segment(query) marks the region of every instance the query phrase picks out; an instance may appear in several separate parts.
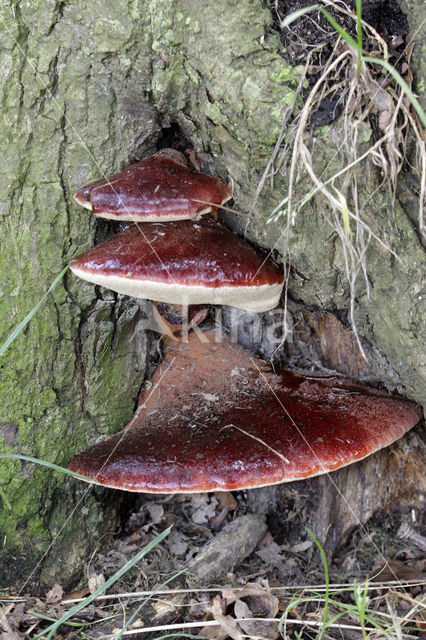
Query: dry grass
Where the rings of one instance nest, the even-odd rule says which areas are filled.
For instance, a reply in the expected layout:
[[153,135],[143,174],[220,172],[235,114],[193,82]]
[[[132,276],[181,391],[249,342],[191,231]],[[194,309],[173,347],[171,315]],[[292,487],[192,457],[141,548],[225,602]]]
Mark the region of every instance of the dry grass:
[[[405,91],[391,75],[378,73],[378,67],[360,58],[358,50],[339,37],[332,53],[319,78],[305,99],[302,109],[295,115],[297,99],[301,92],[315,49],[310,52],[292,104],[285,112],[281,132],[255,193],[251,215],[266,183],[273,188],[276,174],[288,177],[288,191],[270,214],[268,222],[281,223],[283,227],[281,247],[286,275],[291,264],[291,230],[306,205],[314,198],[320,201],[324,217],[339,239],[342,248],[345,277],[349,285],[350,301],[349,317],[361,351],[364,355],[354,319],[355,292],[359,277],[363,278],[368,296],[370,287],[367,271],[367,251],[371,242],[376,242],[399,261],[399,258],[383,238],[380,229],[366,212],[375,194],[369,192],[363,178],[374,172],[382,178],[376,190],[388,192],[390,202],[394,205],[398,174],[407,162],[407,141],[414,143],[414,153],[410,153],[410,170],[418,176],[420,184],[418,203],[418,234],[426,242],[426,233],[423,213],[426,191],[426,155],[424,131]],[[337,135],[335,159],[339,158],[343,168],[337,172],[317,171],[313,157],[315,145],[309,126],[309,118],[324,98],[339,91],[339,103],[343,109],[339,127],[331,127],[329,135]],[[363,22],[361,27],[369,33],[369,41],[375,43],[377,49],[369,52],[369,56],[387,62],[390,57],[386,43],[372,27]],[[378,124],[378,137],[366,150],[360,153],[360,143],[366,123],[373,114]],[[332,6],[334,11],[348,14],[347,10],[339,4],[327,1],[322,4]],[[411,85],[411,70],[406,69],[406,79]],[[307,178],[312,188],[306,193]],[[407,59],[412,55],[409,48]]]
[[[240,587],[167,589],[99,595],[90,607],[83,608],[74,616],[68,617],[69,609],[85,603],[83,597],[58,603],[55,609],[65,617],[62,635],[73,637],[115,639],[150,634],[150,638],[183,637],[188,633],[193,637],[215,640],[226,637],[237,638],[319,638],[328,639],[343,638],[398,639],[405,640],[419,638],[426,622],[426,599],[420,596],[414,597],[409,590],[425,587],[426,582],[365,582],[360,584],[296,585],[289,587],[271,587],[265,581]],[[0,616],[0,628],[9,633],[10,640],[18,640],[19,636],[14,630],[14,609],[26,599],[3,597],[1,601]],[[26,637],[48,637],[41,630],[50,617],[40,613],[40,603],[28,608],[25,617],[28,628]],[[149,601],[153,611],[166,612],[179,621],[159,624],[147,622],[145,607]],[[238,617],[240,597],[250,604],[243,617]],[[259,615],[256,607],[261,603],[267,614]],[[329,611],[326,620],[323,619],[325,610]],[[136,608],[141,614],[135,616]]]

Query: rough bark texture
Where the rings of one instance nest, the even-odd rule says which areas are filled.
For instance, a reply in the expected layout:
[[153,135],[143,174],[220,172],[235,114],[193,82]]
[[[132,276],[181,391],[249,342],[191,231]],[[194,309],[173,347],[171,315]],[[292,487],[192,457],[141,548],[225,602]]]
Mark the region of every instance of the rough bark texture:
[[[43,295],[54,278],[73,255],[93,244],[96,226],[87,212],[73,203],[72,194],[78,186],[102,172],[111,173],[138,154],[152,151],[157,128],[154,108],[147,103],[146,94],[150,76],[146,41],[150,33],[141,24],[142,7],[132,2],[31,2],[4,3],[0,13],[2,86],[1,167],[2,236],[0,302],[2,337],[6,336]],[[1,397],[0,424],[2,450],[30,455],[65,466],[75,450],[122,426],[132,414],[135,399],[144,376],[148,341],[146,334],[134,331],[145,314],[135,302],[121,300],[67,276],[43,305],[26,331],[13,343],[1,361],[0,393]],[[104,511],[104,494],[72,483],[42,467],[3,460],[0,465],[0,482],[13,506],[10,513],[1,508],[0,525],[2,542],[1,583],[6,585],[10,574],[24,582],[41,557],[42,582],[48,584],[61,573],[67,581],[80,569],[83,557],[96,542],[100,530],[113,531],[116,523],[116,505]]]
[[[18,0],[3,4],[0,10],[2,95],[0,138],[0,191],[2,223],[0,269],[0,327],[4,338],[39,300],[63,265],[107,231],[72,201],[72,193],[82,184],[117,171],[130,161],[154,151],[162,129],[175,121],[191,139],[205,167],[233,182],[238,210],[247,210],[280,130],[283,108],[293,99],[297,78],[279,52],[279,38],[270,32],[271,17],[267,4],[258,0],[205,0],[201,14],[199,0]],[[1,360],[0,442],[2,450],[30,455],[62,465],[77,451],[105,434],[118,430],[130,418],[146,366],[149,335],[140,330],[146,313],[135,303],[80,282],[68,274]],[[38,466],[3,460],[0,465],[0,482],[13,506],[10,512],[0,505],[2,585],[13,577],[23,583],[35,567],[45,585],[60,576],[64,584],[80,569],[83,557],[98,540],[100,532],[111,531],[116,523],[116,504],[105,509],[105,493],[86,488]],[[377,192],[365,215],[403,260],[403,265],[372,243],[367,258],[372,293],[368,298],[362,282],[358,285],[356,313],[359,330],[372,345],[370,363],[378,378],[418,401],[426,396],[421,330],[423,322],[421,286],[423,253],[416,233],[401,208],[396,207],[396,219],[389,223],[387,194]],[[344,279],[339,244],[317,207],[307,208],[296,221],[292,236],[293,267],[304,278],[292,277],[289,287],[299,302],[329,310],[348,308],[348,289]],[[273,190],[266,188],[256,206],[248,235],[262,245],[272,247],[281,236],[281,224],[264,225],[269,213],[285,192],[287,182],[281,177]],[[339,124],[316,138],[317,163],[331,161]],[[368,190],[378,186],[372,173]]]

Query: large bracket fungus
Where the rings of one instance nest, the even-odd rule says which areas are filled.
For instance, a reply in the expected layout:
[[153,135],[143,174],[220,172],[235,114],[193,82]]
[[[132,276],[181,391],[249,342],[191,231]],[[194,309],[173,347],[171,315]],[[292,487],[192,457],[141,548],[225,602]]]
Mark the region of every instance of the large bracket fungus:
[[[276,371],[227,339],[217,342],[213,334],[205,333],[203,343],[190,334],[188,343],[176,342],[166,350],[166,358],[154,375],[152,391],[144,391],[134,419],[123,431],[77,455],[69,463],[70,468],[103,485],[127,490],[163,493],[240,489],[280,483],[325,473],[359,460],[397,440],[421,419],[421,411],[414,403],[337,377],[319,377],[312,374]],[[75,199],[99,215],[124,219],[156,220],[133,225],[77,258],[71,265],[73,272],[84,279],[122,293],[168,303],[205,304],[225,304],[253,311],[266,311],[278,305],[284,277],[274,262],[213,219],[203,218],[199,221],[176,219],[206,213],[195,200],[210,201],[213,209],[230,197],[230,190],[219,180],[205,175],[200,181],[211,185],[209,195],[200,192],[193,177],[186,179],[188,168],[162,155],[155,155],[134,165],[109,181],[94,183],[78,191]],[[180,192],[175,181],[177,175],[184,181],[184,191]]]
[[131,491],[166,493],[221,491],[264,486],[315,476],[351,464],[392,443],[403,435],[421,419],[421,410],[412,402],[336,377],[320,377],[310,374],[288,371],[274,372],[271,367],[228,340],[217,342],[214,335],[206,332],[202,343],[195,334],[190,334],[188,343],[179,342],[168,346],[162,363],[154,374],[152,389],[143,391],[135,417],[124,430],[75,456],[68,467],[106,486]]

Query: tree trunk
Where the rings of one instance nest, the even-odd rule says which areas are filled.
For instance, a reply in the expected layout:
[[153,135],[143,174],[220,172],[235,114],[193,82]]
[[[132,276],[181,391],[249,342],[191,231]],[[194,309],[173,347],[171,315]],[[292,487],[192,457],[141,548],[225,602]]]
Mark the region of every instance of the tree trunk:
[[[130,162],[153,152],[173,123],[192,141],[203,167],[233,182],[237,210],[247,212],[280,133],[284,111],[294,98],[298,75],[282,57],[279,36],[271,30],[271,12],[262,0],[207,0],[201,4],[195,0],[32,0],[25,2],[14,0],[0,8],[2,91],[1,155],[2,247],[0,262],[0,308],[2,337],[6,337],[37,303],[66,263],[108,233],[108,223],[98,222],[73,201],[72,194],[81,185],[117,171]],[[25,454],[64,466],[72,455],[103,436],[121,429],[131,416],[147,366],[152,334],[143,330],[148,307],[78,280],[68,273],[1,359],[0,443],[4,452]],[[36,576],[47,586],[60,577],[63,584],[73,581],[85,558],[104,533],[114,531],[119,503],[115,493],[91,488],[39,466],[18,461],[0,461],[0,482],[13,508],[0,507],[2,587],[14,580],[21,586]],[[389,195],[377,189],[378,177],[372,172],[365,186],[373,196],[365,208],[376,234],[381,235],[403,262],[371,242],[367,256],[370,295],[362,278],[357,282],[355,320],[369,359],[370,376],[420,402],[426,391],[422,353],[422,301],[420,286],[424,253],[414,227],[397,202],[392,220]],[[343,317],[351,304],[339,244],[323,214],[320,199],[297,216],[291,234],[292,269],[288,285],[297,312],[306,307],[326,313],[339,309]],[[288,184],[286,176],[277,175],[273,187],[266,185],[251,212],[248,237],[263,246],[281,249],[282,219],[266,225],[270,212],[284,198]],[[333,137],[343,126],[339,123],[315,135],[315,162],[321,165],[333,160]],[[243,229],[245,218],[228,219],[233,228]],[[327,510],[328,523],[337,517]],[[348,373],[334,361],[333,368]],[[385,463],[379,473],[387,474]]]

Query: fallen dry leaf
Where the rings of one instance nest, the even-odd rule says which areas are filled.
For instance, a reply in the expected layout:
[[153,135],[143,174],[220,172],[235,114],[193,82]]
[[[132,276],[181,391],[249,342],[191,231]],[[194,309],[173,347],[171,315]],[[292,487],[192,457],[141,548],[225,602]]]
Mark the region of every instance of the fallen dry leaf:
[[258,555],[264,562],[270,566],[274,567],[279,566],[283,563],[283,558],[281,554],[281,548],[276,542],[272,541],[271,543],[263,546],[258,550],[256,551],[256,555]]
[[188,538],[186,535],[177,530],[172,530],[167,539],[167,545],[171,554],[175,556],[180,556],[186,554],[189,545]]
[[0,634],[0,640],[21,640],[24,636],[16,630],[12,625],[12,621],[7,614],[11,611],[11,607],[6,608],[0,608],[0,625],[2,630],[3,630]]
[[51,590],[49,590],[46,594],[46,604],[53,604],[58,602],[62,600],[63,596],[63,591],[62,587],[58,584],[54,584],[54,585]]
[[[227,586],[222,589],[222,598],[218,601],[221,605],[222,615],[231,604],[234,604],[234,616],[238,620],[237,624],[242,630],[246,634],[251,637],[259,636],[268,640],[274,640],[279,637],[278,624],[273,623],[260,619],[263,617],[271,618],[275,617],[278,612],[279,602],[277,597],[272,594],[268,583],[266,580],[261,583],[249,583],[241,590],[236,591],[231,587]],[[239,620],[245,618],[260,618],[257,620]],[[227,619],[231,616],[226,616]]]
[[150,504],[146,505],[150,515],[151,521],[150,525],[151,524],[159,524],[162,520],[164,516],[164,509],[161,505],[153,503]]
[[207,522],[216,515],[216,507],[218,502],[215,496],[210,497],[205,494],[196,494],[191,497],[192,515],[192,519],[194,523],[199,524],[203,524]]
[[271,591],[267,580],[262,580],[261,583],[248,583],[238,594],[238,599],[243,601],[249,606],[250,610],[254,616],[275,617],[278,611],[278,599]]
[[223,611],[224,603],[223,599],[219,596],[216,596],[209,607],[209,611],[213,617],[219,624],[222,630],[233,640],[243,640],[243,636],[238,624],[233,617],[229,615],[225,615]]
[[416,581],[423,581],[425,576],[422,572],[415,568],[408,566],[404,562],[397,560],[389,560],[384,564],[375,572],[371,578],[372,582],[382,582],[398,580],[403,581],[407,581],[411,580]]
[[230,492],[216,492],[215,497],[218,501],[218,505],[220,509],[226,509],[229,511],[235,510],[238,505],[238,502]]
[[258,636],[266,640],[274,640],[280,636],[278,629],[278,620],[274,623],[260,619],[258,620],[240,620],[246,618],[253,618],[255,616],[249,606],[243,600],[236,600],[234,611],[237,619],[239,620],[238,623],[242,630],[250,637]]
[[83,598],[88,595],[90,591],[88,587],[85,587],[85,588],[78,590],[72,592],[63,597],[63,600],[67,600],[74,599]]
[[88,582],[88,587],[90,591],[91,595],[92,594],[100,587],[105,583],[105,578],[103,574],[96,574],[89,577]]
[[211,626],[203,627],[200,631],[200,638],[208,640],[227,640],[229,637],[226,631],[219,625],[215,626]]
[[388,127],[392,119],[392,112],[387,110],[385,110],[380,113],[379,120],[378,124],[381,131],[385,131]]
[[294,545],[290,548],[293,553],[300,553],[304,551],[305,551],[313,546],[313,544],[312,540],[306,540],[304,541]]

